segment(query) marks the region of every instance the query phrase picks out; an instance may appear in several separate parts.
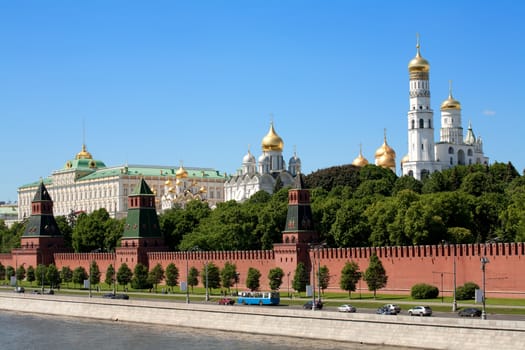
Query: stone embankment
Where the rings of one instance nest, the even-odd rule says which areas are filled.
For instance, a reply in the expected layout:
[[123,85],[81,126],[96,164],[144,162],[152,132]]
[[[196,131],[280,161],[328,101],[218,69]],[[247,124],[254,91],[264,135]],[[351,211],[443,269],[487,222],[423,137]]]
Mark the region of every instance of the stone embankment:
[[0,309],[21,312],[138,323],[157,324],[240,332],[252,334],[262,334],[317,339],[325,339],[348,342],[392,345],[432,349],[458,349],[467,350],[496,349],[500,350],[521,348],[525,341],[525,322],[515,321],[410,317],[402,315],[394,316],[387,316],[368,314],[343,314],[326,311],[315,311],[274,307],[226,306],[210,304],[188,304],[158,301],[130,300],[111,300],[95,298],[36,295],[24,295],[0,293]]

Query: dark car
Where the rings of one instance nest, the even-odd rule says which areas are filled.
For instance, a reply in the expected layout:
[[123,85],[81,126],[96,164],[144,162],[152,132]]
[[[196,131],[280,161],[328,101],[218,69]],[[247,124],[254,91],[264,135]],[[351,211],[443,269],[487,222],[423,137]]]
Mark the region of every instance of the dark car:
[[221,305],[234,305],[235,301],[234,299],[230,298],[221,298],[220,300],[219,298],[218,304]]
[[376,314],[387,315],[397,315],[397,313],[395,310],[385,306],[381,306],[383,307],[379,307],[376,311]]
[[466,308],[459,311],[458,314],[461,317],[481,317],[482,312],[480,309],[476,308]]
[[323,303],[320,301],[316,301],[315,304],[314,308],[313,306],[313,301],[309,301],[303,305],[304,310],[305,309],[308,309],[313,310],[311,309],[317,310],[321,310],[323,307]]
[[114,299],[119,299],[128,300],[129,298],[130,297],[126,294],[122,294],[108,293],[103,295],[103,298]]
[[24,293],[25,291],[24,287],[20,286],[18,286],[14,288],[14,292],[17,293]]

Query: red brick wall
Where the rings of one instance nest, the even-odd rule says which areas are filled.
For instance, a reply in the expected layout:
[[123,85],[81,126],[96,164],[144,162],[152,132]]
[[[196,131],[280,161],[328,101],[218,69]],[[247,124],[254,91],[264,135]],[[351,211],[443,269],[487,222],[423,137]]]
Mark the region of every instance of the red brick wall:
[[[387,286],[378,293],[408,294],[415,283],[426,283],[434,285],[441,290],[441,277],[443,273],[443,287],[444,295],[452,295],[453,283],[454,260],[456,260],[456,286],[472,281],[482,287],[482,275],[480,258],[485,255],[490,261],[486,266],[486,292],[488,297],[525,297],[525,279],[522,275],[525,270],[525,243],[474,244],[451,246],[428,246],[345,248],[329,248],[320,250],[320,264],[328,266],[330,274],[329,291],[339,291],[339,281],[342,268],[347,261],[355,261],[363,272],[367,268],[370,255],[375,252],[382,262],[388,276]],[[240,275],[239,289],[244,289],[249,266],[258,269],[261,273],[261,290],[268,289],[268,272],[277,265],[285,271],[282,290],[286,290],[288,283],[287,273],[290,272],[290,283],[293,278],[295,267],[303,252],[297,253],[292,246],[283,245],[275,251],[175,252],[148,252],[147,257],[150,269],[159,262],[164,268],[172,262],[179,268],[179,281],[186,280],[186,260],[189,267],[195,267],[201,272],[207,260],[212,262],[221,269],[227,261],[235,264]],[[136,256],[123,254],[119,249],[116,256],[112,253],[55,253],[51,257],[59,270],[64,266],[68,266],[72,269],[82,265],[88,272],[90,261],[97,260],[103,282],[108,265],[116,263],[117,270],[122,262],[126,262],[133,269],[137,260]],[[29,265],[36,267],[37,257],[36,249],[19,248],[8,254],[0,254],[0,261],[4,266]],[[363,293],[367,291],[366,284],[362,280],[359,285]],[[318,260],[313,261],[317,271]],[[203,282],[199,279],[201,287]]]

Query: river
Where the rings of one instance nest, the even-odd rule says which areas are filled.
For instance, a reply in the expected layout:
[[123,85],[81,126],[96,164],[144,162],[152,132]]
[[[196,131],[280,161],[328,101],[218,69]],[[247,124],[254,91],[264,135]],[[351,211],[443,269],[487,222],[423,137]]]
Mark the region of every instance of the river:
[[398,350],[406,348],[327,341],[322,341],[282,337],[253,335],[238,333],[176,327],[117,322],[86,320],[75,318],[49,316],[8,312],[0,310],[0,340],[1,348],[13,350],[53,349],[99,350],[106,349],[110,350],[157,349],[193,349],[206,350],[210,349],[247,350],[272,350],[317,349],[324,350],[331,349],[354,350]]

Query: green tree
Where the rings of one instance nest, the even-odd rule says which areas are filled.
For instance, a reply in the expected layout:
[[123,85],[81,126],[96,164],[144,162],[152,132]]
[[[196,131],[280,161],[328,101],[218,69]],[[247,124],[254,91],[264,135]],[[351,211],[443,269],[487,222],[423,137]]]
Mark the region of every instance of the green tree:
[[125,287],[126,286],[131,282],[133,275],[132,271],[131,270],[126,263],[123,263],[119,268],[117,272],[117,283]]
[[170,263],[166,268],[166,285],[170,287],[173,287],[178,285],[179,273],[178,268],[172,263]]
[[70,268],[69,266],[63,266],[61,270],[60,276],[62,281],[66,283],[66,286],[68,286],[68,283],[73,281],[73,272]]
[[227,288],[229,292],[231,288],[235,283],[236,281],[237,272],[236,269],[236,265],[231,263],[227,261],[224,266],[220,273],[221,275],[221,283],[223,288]]
[[193,294],[193,290],[194,286],[197,286],[199,282],[198,278],[199,276],[199,272],[196,267],[191,267],[188,274],[187,281],[188,286],[191,286],[192,292]]
[[133,276],[131,280],[131,284],[132,288],[141,290],[144,289],[152,288],[152,284],[148,279],[148,270],[146,266],[145,265],[141,263],[137,263],[135,267],[133,272]]
[[252,291],[255,291],[259,289],[260,285],[260,279],[261,275],[260,271],[254,268],[250,267],[248,270],[246,282],[246,287]]
[[[27,267],[26,279],[32,286],[32,282],[33,282],[36,280],[35,271],[34,267],[31,265]],[[2,276],[2,274],[0,271],[0,276]]]
[[342,290],[346,290],[349,294],[349,299],[351,296],[351,292],[355,291],[358,282],[362,276],[361,272],[359,271],[359,267],[357,263],[353,261],[349,261],[351,262],[346,262],[341,272],[340,287]]
[[17,281],[23,281],[26,276],[26,270],[23,265],[22,265],[18,267],[16,271],[16,277]]
[[[84,267],[80,266],[73,270],[72,277],[72,281],[74,284],[83,285],[84,281],[88,279],[88,275]],[[39,275],[38,272],[38,267],[37,270],[37,280]]]
[[309,283],[309,274],[305,267],[304,263],[300,262],[297,265],[292,282],[292,288],[298,292],[302,292],[306,291],[306,287]]
[[57,216],[55,217],[57,225],[64,239],[64,243],[66,247],[71,248],[72,248],[72,231],[73,231],[72,227],[69,222],[67,217],[63,216]]
[[95,285],[99,284],[100,282],[101,273],[98,266],[97,262],[94,259],[90,264],[90,272],[89,270],[90,277],[89,275],[90,284]]
[[161,265],[160,263],[157,263],[153,269],[149,272],[148,279],[149,283],[153,284],[155,291],[156,293],[157,291],[157,287],[159,283],[163,280],[165,275],[164,270]]
[[185,208],[177,207],[172,209],[166,210],[163,214],[159,215],[159,223],[161,231],[168,247],[175,251],[180,244],[184,236],[190,233],[197,228],[202,220],[210,215],[211,211],[209,206],[206,202],[196,201],[191,201],[186,204]]
[[6,267],[2,264],[0,262],[0,279],[5,279],[6,277]]
[[105,280],[104,282],[109,286],[113,285],[115,282],[115,270],[112,264],[110,264],[107,269],[106,272],[105,276]]
[[36,281],[37,285],[42,285],[42,286],[48,283],[47,278],[46,280],[47,272],[47,268],[45,265],[41,264],[39,264],[36,269]]
[[324,265],[319,269],[318,274],[319,274],[318,277],[320,281],[320,286],[324,296],[324,290],[328,287],[330,279],[330,276],[328,267],[325,265]]
[[105,208],[101,208],[89,214],[82,213],[78,217],[72,232],[72,244],[73,248],[76,252],[109,251],[113,251],[122,234],[124,226],[124,221],[120,220],[112,219]]
[[14,277],[16,272],[15,270],[12,266],[8,265],[6,268],[6,279],[9,280],[13,275]]
[[55,288],[56,287],[61,284],[60,274],[57,268],[54,264],[50,264],[47,268],[46,274],[46,278],[50,285],[51,289]]
[[386,286],[388,277],[384,268],[380,260],[376,254],[372,254],[369,261],[369,265],[364,274],[363,278],[367,284],[370,291],[373,291],[374,299],[376,298],[376,291]]
[[272,290],[279,290],[283,282],[284,272],[281,267],[277,267],[270,270],[268,276],[270,288]]
[[206,279],[206,269],[207,271],[207,280],[208,290],[220,288],[221,284],[221,280],[219,268],[212,262],[208,262],[203,268],[202,273],[201,271],[201,276],[204,276]]

